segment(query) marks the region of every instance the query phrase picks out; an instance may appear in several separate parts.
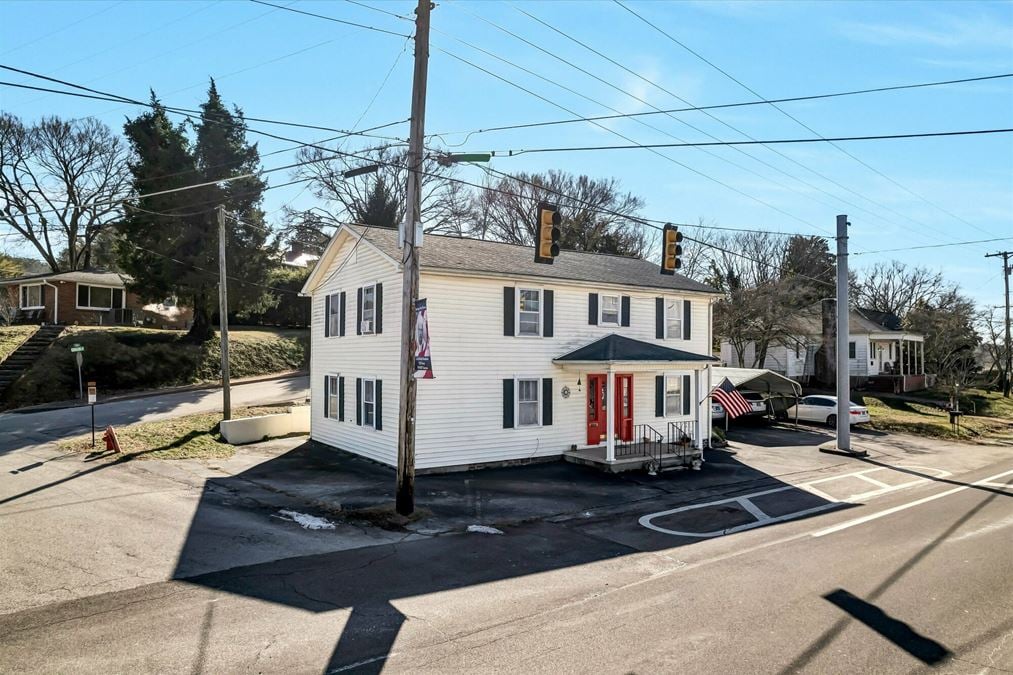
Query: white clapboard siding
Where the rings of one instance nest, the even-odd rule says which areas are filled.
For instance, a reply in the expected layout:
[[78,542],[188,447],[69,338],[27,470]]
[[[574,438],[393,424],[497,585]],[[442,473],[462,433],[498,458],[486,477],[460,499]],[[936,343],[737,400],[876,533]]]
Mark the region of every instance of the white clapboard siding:
[[849,358],[849,375],[863,377],[869,375],[869,339],[867,335],[852,335],[850,341],[855,343],[855,358]]
[[[324,282],[314,291],[312,302],[311,347],[311,437],[315,440],[388,464],[396,463],[399,380],[400,319],[402,287],[401,277],[396,264],[364,240],[355,247],[355,238],[348,238],[338,251]],[[383,283],[383,325],[381,335],[356,335],[356,304],[358,287],[378,283]],[[382,380],[381,430],[356,425],[356,377]],[[342,291],[346,293],[346,336],[324,336],[325,295]],[[344,377],[345,419],[340,421],[324,417],[324,378],[325,374],[336,374]]]

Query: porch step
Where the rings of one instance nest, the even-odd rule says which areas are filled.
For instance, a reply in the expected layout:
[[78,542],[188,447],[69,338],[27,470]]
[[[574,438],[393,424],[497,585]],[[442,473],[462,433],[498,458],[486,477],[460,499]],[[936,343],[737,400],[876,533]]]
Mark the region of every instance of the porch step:
[[63,332],[64,326],[45,325],[41,327],[2,362],[0,362],[0,399],[4,396],[11,385],[19,379],[23,373],[29,369]]

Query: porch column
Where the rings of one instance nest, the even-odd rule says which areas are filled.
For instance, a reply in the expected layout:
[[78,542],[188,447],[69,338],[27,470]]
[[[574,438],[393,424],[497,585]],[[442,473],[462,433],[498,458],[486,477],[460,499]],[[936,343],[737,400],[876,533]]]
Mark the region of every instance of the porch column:
[[903,376],[905,368],[904,367],[903,344],[903,338],[898,341],[898,359],[900,375]]
[[924,351],[924,342],[920,342],[920,372],[923,377],[925,374]]
[[606,429],[607,433],[606,454],[606,460],[609,462],[615,462],[615,435],[614,431],[615,419],[615,375],[613,366],[610,364],[607,371],[606,411]]

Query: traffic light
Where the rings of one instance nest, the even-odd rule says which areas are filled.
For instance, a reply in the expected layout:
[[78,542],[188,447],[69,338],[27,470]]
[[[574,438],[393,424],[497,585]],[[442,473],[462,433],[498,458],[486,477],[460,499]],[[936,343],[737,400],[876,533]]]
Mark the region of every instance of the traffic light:
[[683,235],[678,231],[678,227],[671,224],[665,224],[663,232],[663,253],[661,266],[660,270],[661,274],[674,275],[676,269],[681,268],[682,245]]
[[559,228],[561,217],[556,206],[543,203],[538,206],[535,239],[535,262],[540,263],[552,264],[560,250],[558,242],[561,234]]

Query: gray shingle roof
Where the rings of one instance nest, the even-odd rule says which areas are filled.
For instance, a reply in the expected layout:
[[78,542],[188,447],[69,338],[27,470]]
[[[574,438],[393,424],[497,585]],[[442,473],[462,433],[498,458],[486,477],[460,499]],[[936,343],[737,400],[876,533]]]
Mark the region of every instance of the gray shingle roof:
[[[533,247],[499,242],[441,235],[426,234],[419,254],[422,269],[515,274],[546,278],[664,289],[717,293],[712,287],[680,275],[669,276],[660,274],[658,265],[645,260],[629,257],[563,250],[552,265],[535,263]],[[349,226],[395,260],[400,260],[400,253],[397,247],[397,230],[389,228],[357,226]]]
[[7,284],[22,283],[34,281],[62,281],[111,286],[122,286],[132,280],[130,276],[112,272],[93,270],[74,271],[57,273],[41,273],[0,280],[0,284]]
[[598,362],[619,361],[644,361],[648,362],[659,361],[679,362],[698,361],[719,361],[714,357],[670,348],[615,334],[610,334],[553,360],[564,362],[568,361],[581,362],[594,361]]

